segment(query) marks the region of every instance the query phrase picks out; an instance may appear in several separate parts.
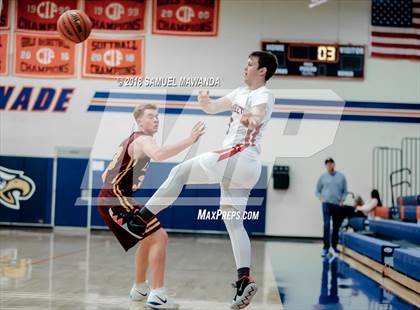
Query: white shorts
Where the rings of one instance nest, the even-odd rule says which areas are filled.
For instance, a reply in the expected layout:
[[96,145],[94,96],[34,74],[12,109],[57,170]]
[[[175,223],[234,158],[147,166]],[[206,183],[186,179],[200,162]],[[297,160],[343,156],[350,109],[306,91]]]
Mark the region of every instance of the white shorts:
[[224,151],[207,152],[196,157],[192,160],[197,160],[208,178],[209,183],[220,183],[221,193],[220,205],[230,205],[241,211],[245,210],[251,189],[255,186],[260,176],[261,170],[261,163],[258,154],[250,147],[242,150],[236,153],[229,150]]

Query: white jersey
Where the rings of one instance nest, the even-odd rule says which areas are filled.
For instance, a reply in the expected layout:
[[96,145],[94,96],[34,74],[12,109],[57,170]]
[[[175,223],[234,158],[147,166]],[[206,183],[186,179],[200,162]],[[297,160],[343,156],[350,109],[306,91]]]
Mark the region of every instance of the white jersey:
[[[255,90],[251,90],[247,87],[240,87],[234,90],[225,96],[228,100],[232,102],[232,113],[227,133],[223,143],[223,147],[229,147],[238,144],[242,144],[256,147],[257,152],[260,153],[261,149],[260,145],[263,132],[267,124],[271,117],[273,107],[275,102],[275,98],[271,91],[265,86],[263,86]],[[265,117],[259,126],[254,129],[249,129],[243,125],[240,121],[243,114],[251,111],[251,108],[261,104],[266,104],[266,113]]]

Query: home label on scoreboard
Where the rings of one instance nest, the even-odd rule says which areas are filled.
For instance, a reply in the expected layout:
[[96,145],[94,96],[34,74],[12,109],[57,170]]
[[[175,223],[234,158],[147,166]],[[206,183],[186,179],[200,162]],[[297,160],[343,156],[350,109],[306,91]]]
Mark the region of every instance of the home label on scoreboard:
[[365,48],[364,46],[311,43],[279,42],[277,41],[270,42],[264,41],[262,44],[262,50],[271,52],[277,57],[278,63],[278,67],[275,73],[276,76],[301,77],[326,78],[349,79],[364,79]]

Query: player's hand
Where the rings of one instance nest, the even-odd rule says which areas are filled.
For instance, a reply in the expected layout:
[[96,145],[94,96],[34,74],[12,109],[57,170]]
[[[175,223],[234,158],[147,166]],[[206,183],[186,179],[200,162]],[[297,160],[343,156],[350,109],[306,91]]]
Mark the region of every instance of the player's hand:
[[191,133],[189,139],[190,137],[191,144],[192,144],[196,143],[199,139],[205,132],[205,127],[206,129],[204,122],[200,121],[201,122],[196,123],[192,129]]
[[243,114],[240,121],[245,127],[249,127],[252,115],[252,113],[248,112]]
[[207,90],[200,90],[198,94],[198,102],[200,105],[205,106],[210,104],[209,91]]

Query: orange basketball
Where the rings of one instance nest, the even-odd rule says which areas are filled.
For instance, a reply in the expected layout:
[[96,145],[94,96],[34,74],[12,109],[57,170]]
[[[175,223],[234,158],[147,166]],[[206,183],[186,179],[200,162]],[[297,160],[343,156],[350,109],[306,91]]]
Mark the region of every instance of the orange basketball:
[[79,10],[68,10],[61,15],[58,20],[57,24],[57,28],[60,34],[64,39],[69,40],[75,43],[80,43],[87,39],[91,31],[92,24],[89,18],[83,11]]

